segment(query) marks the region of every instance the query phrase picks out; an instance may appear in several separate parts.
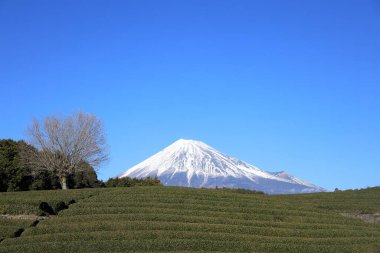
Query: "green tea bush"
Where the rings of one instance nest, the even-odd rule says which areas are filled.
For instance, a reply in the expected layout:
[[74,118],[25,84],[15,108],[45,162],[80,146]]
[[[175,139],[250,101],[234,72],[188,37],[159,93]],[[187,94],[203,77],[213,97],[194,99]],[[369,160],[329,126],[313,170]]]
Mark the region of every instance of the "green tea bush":
[[[316,194],[272,196],[221,189],[196,189],[173,187],[117,187],[113,188],[94,189],[87,192],[62,195],[60,201],[67,203],[71,199],[75,199],[76,203],[61,211],[56,215],[40,221],[36,227],[27,227],[20,237],[4,239],[0,244],[0,252],[153,252],[307,252],[380,252],[380,225],[368,223],[356,219],[344,217],[339,214],[342,210],[352,211],[369,210],[379,212],[379,200],[380,192],[371,190]],[[48,203],[58,203],[59,197],[49,199]],[[22,206],[21,200],[15,205]]]

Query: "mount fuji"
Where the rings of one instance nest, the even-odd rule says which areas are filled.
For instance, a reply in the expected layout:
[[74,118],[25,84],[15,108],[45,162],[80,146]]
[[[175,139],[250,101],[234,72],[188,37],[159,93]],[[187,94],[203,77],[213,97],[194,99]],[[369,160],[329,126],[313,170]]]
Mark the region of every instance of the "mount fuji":
[[224,154],[218,151],[204,143],[199,141],[180,139],[153,156],[129,169],[117,177],[121,178],[123,177],[140,178],[153,177],[157,176],[163,185],[191,187],[200,188],[200,187],[211,188],[219,187],[220,188],[241,188],[260,191],[270,194],[308,193],[325,191],[325,189],[302,180],[290,175],[283,171],[279,172],[267,172],[233,157]]

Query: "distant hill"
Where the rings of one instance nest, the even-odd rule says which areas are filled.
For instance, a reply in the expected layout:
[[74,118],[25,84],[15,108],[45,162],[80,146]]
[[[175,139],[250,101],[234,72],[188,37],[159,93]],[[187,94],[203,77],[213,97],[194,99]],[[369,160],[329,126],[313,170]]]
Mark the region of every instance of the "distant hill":
[[218,151],[204,143],[199,141],[181,139],[144,161],[120,174],[118,177],[124,177],[141,178],[158,176],[162,184],[173,186],[182,186],[200,188],[200,187],[211,188],[222,187],[233,188],[241,188],[261,191],[271,194],[306,193],[326,191],[325,189],[290,175],[283,171],[276,173],[267,172],[233,157],[224,154]]

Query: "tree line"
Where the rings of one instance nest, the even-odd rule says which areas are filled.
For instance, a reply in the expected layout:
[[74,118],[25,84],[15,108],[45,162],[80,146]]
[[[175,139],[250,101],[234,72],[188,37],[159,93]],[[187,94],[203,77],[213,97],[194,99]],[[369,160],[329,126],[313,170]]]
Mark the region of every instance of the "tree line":
[[[61,189],[62,187],[58,175],[52,171],[48,170],[34,170],[22,161],[21,155],[23,149],[28,148],[35,149],[24,141],[17,141],[10,139],[0,139],[0,192],[36,190],[44,190]],[[69,174],[67,182],[67,187],[72,189],[87,188],[110,187],[121,187],[144,186],[154,186],[161,185],[160,181],[157,177],[151,178],[150,177],[142,179],[125,177],[123,178],[111,178],[104,182],[102,180],[98,180],[96,172],[93,168],[83,161],[81,164],[81,169],[74,173]]]
[[108,160],[107,146],[102,122],[94,115],[79,112],[66,118],[61,118],[53,116],[45,118],[43,121],[34,120],[32,124],[28,129],[29,142],[6,139],[0,140],[0,191],[40,190],[55,189],[81,188],[88,187],[104,187],[146,185],[160,185],[158,178],[134,179],[110,179],[106,182],[98,181],[96,173],[97,168]]
[[[55,172],[50,170],[36,170],[24,162],[24,160],[21,156],[24,149],[36,149],[24,141],[15,141],[11,139],[2,139],[0,142],[0,191],[14,191],[37,190],[60,189],[61,186],[59,178]],[[80,171],[68,174],[68,187],[71,188],[99,187],[103,184],[98,179],[95,170],[85,162],[82,162]]]

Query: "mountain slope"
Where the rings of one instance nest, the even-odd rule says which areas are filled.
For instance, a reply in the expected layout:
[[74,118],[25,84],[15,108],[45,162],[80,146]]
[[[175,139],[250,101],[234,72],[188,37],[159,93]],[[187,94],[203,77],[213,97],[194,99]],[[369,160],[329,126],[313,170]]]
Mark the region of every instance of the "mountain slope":
[[157,176],[164,185],[182,186],[199,188],[200,187],[213,188],[217,187],[242,188],[262,191],[272,194],[299,193],[324,191],[324,189],[289,175],[284,172],[276,173],[269,173],[254,166],[224,154],[220,152],[200,141],[186,140],[181,139],[144,161],[121,174],[117,177],[132,177],[140,178]]

